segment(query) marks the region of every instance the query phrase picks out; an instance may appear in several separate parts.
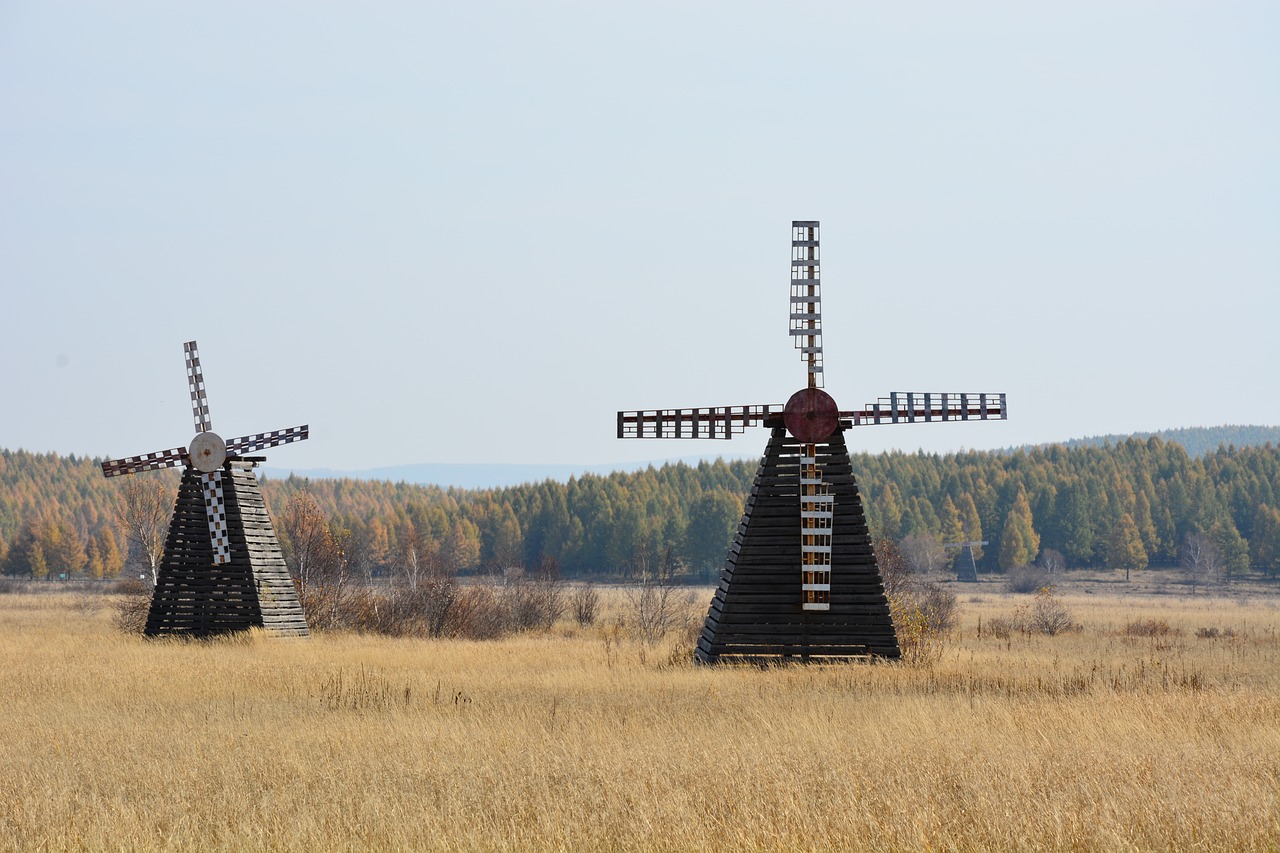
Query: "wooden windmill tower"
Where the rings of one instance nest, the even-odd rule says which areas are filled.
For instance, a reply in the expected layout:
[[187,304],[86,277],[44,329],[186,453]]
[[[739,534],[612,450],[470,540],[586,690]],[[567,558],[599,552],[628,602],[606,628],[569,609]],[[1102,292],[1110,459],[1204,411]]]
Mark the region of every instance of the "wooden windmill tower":
[[973,552],[974,546],[983,546],[990,543],[986,540],[971,540],[967,527],[962,527],[963,541],[957,542],[944,543],[944,548],[957,548],[966,551],[968,556],[967,565],[958,554],[955,566],[955,571],[958,582],[978,582],[975,556]]
[[900,656],[899,648],[843,434],[854,426],[940,421],[1005,419],[1005,394],[933,393],[895,393],[857,411],[843,411],[824,390],[821,330],[819,222],[793,220],[789,333],[807,366],[808,382],[782,406],[774,404],[618,412],[618,438],[728,438],[758,424],[772,431],[697,645],[697,660],[708,663],[725,658]]
[[225,440],[212,431],[201,364],[195,340],[184,345],[196,434],[188,446],[101,463],[105,477],[180,466],[185,467],[145,628],[146,635],[175,634],[205,636],[262,626],[276,633],[306,636],[308,629],[292,580],[287,570],[253,469],[262,457],[247,457],[247,453],[308,438],[307,425]]

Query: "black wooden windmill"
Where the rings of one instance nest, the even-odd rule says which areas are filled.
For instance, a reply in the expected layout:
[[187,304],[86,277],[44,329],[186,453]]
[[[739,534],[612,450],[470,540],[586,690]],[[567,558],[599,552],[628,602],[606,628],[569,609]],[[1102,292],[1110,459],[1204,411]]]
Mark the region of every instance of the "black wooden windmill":
[[307,635],[307,625],[277,540],[253,469],[262,458],[244,455],[255,451],[308,438],[307,425],[225,440],[212,431],[201,364],[195,340],[183,345],[196,432],[189,446],[101,463],[105,477],[173,467],[185,467],[168,533],[145,629],[146,635],[175,634],[206,636],[261,626],[280,634]]
[[729,438],[749,426],[764,425],[772,431],[695,652],[700,661],[709,663],[724,658],[899,656],[900,652],[843,434],[853,426],[939,421],[1005,419],[1005,394],[931,393],[895,393],[857,411],[843,411],[824,390],[821,331],[819,222],[792,221],[790,333],[807,366],[808,382],[784,404],[618,412],[618,438]]

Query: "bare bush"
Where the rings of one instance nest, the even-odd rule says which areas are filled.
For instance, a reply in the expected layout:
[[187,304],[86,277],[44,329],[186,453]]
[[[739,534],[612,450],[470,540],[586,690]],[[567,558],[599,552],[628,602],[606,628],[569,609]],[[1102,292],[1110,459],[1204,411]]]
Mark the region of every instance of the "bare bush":
[[1144,619],[1133,620],[1126,624],[1125,629],[1126,636],[1139,637],[1163,637],[1174,633],[1174,630],[1165,619],[1148,618]]
[[956,625],[958,604],[955,594],[938,583],[926,581],[917,576],[903,552],[890,541],[882,540],[876,543],[877,563],[880,569],[903,661],[912,665],[928,664],[937,660],[945,649],[946,634]]
[[1056,596],[1051,587],[1044,587],[1037,591],[1035,599],[1031,603],[1018,606],[1010,616],[992,618],[987,623],[986,630],[998,639],[1008,639],[1013,633],[1032,634],[1056,635],[1077,628],[1072,621],[1069,608]]
[[1072,626],[1070,610],[1057,597],[1050,588],[1045,587],[1038,591],[1029,612],[1029,631],[1052,636],[1069,630]]
[[1051,580],[1047,571],[1042,568],[1034,566],[1013,567],[1008,571],[1006,577],[1006,587],[1010,592],[1021,593],[1032,593],[1051,585]]
[[461,588],[459,597],[455,604],[450,625],[449,636],[475,640],[497,639],[510,632],[511,621],[507,607],[495,587],[480,584]]
[[117,629],[128,634],[141,635],[144,631],[150,608],[151,594],[145,583],[138,579],[125,579],[115,585],[114,592],[118,595],[111,620]]
[[687,627],[689,615],[679,598],[675,581],[684,568],[682,561],[674,555],[673,549],[668,547],[660,559],[650,559],[647,548],[641,545],[635,560],[639,582],[631,593],[631,608],[632,621],[641,642],[646,645],[654,645],[673,630],[680,630]]
[[570,596],[570,606],[574,619],[580,627],[586,628],[594,624],[596,620],[600,597],[593,584],[587,583],[576,587]]

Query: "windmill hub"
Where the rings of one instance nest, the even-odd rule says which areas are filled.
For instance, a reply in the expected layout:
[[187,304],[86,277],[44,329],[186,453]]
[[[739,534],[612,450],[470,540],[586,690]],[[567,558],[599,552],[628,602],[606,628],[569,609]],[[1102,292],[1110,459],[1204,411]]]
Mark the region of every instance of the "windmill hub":
[[818,388],[804,388],[792,395],[784,407],[783,417],[786,428],[796,439],[809,444],[821,442],[833,434],[838,427],[839,411],[837,404],[829,394]]
[[223,465],[227,457],[227,447],[225,441],[213,431],[205,431],[196,435],[189,446],[188,453],[195,468],[203,473],[211,473],[220,469]]

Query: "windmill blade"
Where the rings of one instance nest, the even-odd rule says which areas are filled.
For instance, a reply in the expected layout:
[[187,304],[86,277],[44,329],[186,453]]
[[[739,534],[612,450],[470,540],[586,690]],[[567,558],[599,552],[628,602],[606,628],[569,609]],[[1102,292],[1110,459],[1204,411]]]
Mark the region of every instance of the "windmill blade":
[[226,512],[221,469],[212,472],[200,474],[210,535],[214,564],[221,565],[230,562],[230,547],[226,517]]
[[743,433],[746,427],[762,424],[770,416],[781,415],[783,406],[774,404],[659,410],[620,411],[617,415],[617,438],[706,438],[729,439],[734,435]]
[[101,465],[105,478],[151,470],[156,470],[190,464],[187,448],[174,448],[167,450],[103,462]]
[[888,398],[882,398],[858,411],[843,411],[838,414],[842,421],[849,420],[854,426],[921,422],[1007,419],[1006,395],[1002,393],[942,393],[892,392]]
[[832,536],[834,513],[834,497],[830,492],[829,485],[824,482],[816,458],[817,444],[805,444],[800,462],[800,498],[802,609],[808,611],[825,611],[830,609],[831,590]]
[[823,387],[820,284],[820,241],[818,221],[792,221],[791,291],[790,296],[790,335],[807,364],[808,376],[808,387]]
[[211,430],[211,422],[202,370],[196,342],[195,340],[184,343],[184,352],[193,411],[195,427],[197,434]]
[[309,438],[309,425],[303,425],[281,430],[231,439],[226,442],[226,450],[228,457],[235,455],[241,455],[258,450],[303,440]]

